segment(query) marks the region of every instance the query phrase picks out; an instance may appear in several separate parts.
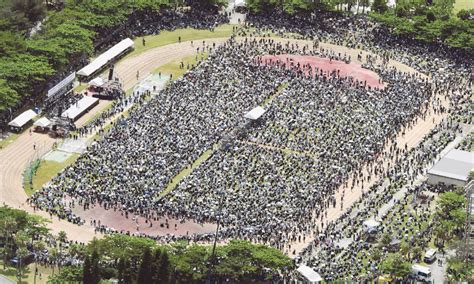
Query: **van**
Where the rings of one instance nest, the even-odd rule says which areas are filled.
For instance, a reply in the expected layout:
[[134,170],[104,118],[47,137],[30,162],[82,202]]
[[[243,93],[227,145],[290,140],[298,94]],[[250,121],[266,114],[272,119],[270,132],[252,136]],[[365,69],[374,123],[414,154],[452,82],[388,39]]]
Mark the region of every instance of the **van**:
[[433,263],[436,259],[436,257],[437,249],[430,249],[425,253],[424,258],[424,262],[427,263]]
[[417,280],[426,282],[430,282],[432,281],[431,276],[431,272],[429,267],[423,266],[418,264],[414,264],[412,267],[412,274]]

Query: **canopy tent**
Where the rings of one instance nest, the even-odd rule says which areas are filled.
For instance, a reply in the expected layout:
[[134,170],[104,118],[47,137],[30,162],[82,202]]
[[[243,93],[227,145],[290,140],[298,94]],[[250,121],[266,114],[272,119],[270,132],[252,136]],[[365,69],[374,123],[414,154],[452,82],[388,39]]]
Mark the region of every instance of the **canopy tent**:
[[246,114],[245,115],[244,117],[248,119],[255,120],[259,119],[265,112],[265,109],[261,108],[263,107],[258,106],[253,109]]
[[52,88],[48,90],[47,97],[49,98],[55,96],[59,94],[60,95],[69,92],[72,88],[72,84],[75,79],[76,75],[75,71],[68,76]]
[[310,283],[319,283],[323,280],[321,276],[311,268],[305,265],[302,265],[298,267],[297,271]]
[[21,128],[31,120],[37,116],[37,113],[30,109],[24,112],[18,116],[8,124],[8,125],[12,127]]
[[246,7],[246,3],[245,0],[235,0],[234,5],[234,7]]
[[88,84],[95,87],[102,87],[105,83],[105,82],[102,78],[98,77],[94,79],[89,82]]
[[114,59],[125,51],[134,46],[134,42],[130,38],[126,38],[112,47],[102,54],[100,55],[90,63],[77,72],[77,75],[88,77],[90,76],[103,67],[108,63]]
[[70,106],[67,110],[62,113],[61,117],[71,119],[75,121],[76,120],[86,112],[97,104],[98,104],[99,99],[87,96],[84,96],[83,98],[76,103]]
[[49,127],[52,123],[48,118],[44,117],[43,117],[39,119],[32,125],[37,126],[39,126],[45,128],[45,127]]
[[380,222],[379,222],[374,219],[368,219],[363,222],[363,227],[366,232],[371,232],[376,231],[378,227],[380,224]]

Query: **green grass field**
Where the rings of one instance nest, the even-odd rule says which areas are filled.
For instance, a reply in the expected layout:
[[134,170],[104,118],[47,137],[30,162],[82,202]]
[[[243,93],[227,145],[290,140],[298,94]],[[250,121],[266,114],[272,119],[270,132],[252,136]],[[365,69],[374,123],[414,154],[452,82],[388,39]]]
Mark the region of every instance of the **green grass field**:
[[472,9],[474,9],[474,0],[455,0],[453,12],[456,14],[457,14],[457,12],[463,9],[467,10]]
[[24,184],[24,188],[27,195],[30,196],[48,182],[54,177],[63,169],[75,162],[75,161],[79,156],[79,154],[74,154],[63,162],[58,162],[42,160],[38,169],[32,180],[32,187],[28,184]]
[[[46,284],[49,276],[53,274],[52,268],[40,265],[38,265],[38,274],[36,278],[36,284]],[[2,260],[0,260],[0,274],[11,280],[15,282],[17,281],[16,274],[16,268],[11,266],[7,266],[4,270]],[[25,274],[23,275],[21,283],[34,283],[34,274],[35,264],[33,263],[28,265],[28,266],[24,271]],[[39,274],[41,274],[41,279],[39,275]]]
[[170,44],[177,43],[178,41],[178,37],[181,37],[181,41],[187,41],[204,39],[209,38],[213,38],[230,37],[233,31],[233,27],[236,25],[225,24],[218,27],[212,32],[209,30],[201,30],[189,28],[184,29],[180,29],[173,31],[163,31],[158,35],[144,36],[147,45],[143,46],[142,41],[142,37],[134,38],[135,46],[135,50],[125,57],[130,57],[138,55],[145,51],[153,48]]
[[[196,60],[196,55],[193,55],[181,58],[173,61],[158,68],[153,71],[155,74],[160,72],[165,75],[166,74],[167,75],[172,74],[173,76],[173,80],[175,80],[182,76],[187,71],[188,71],[187,67],[188,63],[190,67],[190,70],[193,65],[196,65],[197,62],[201,60],[206,60],[208,56],[208,53],[198,54],[198,60]],[[185,66],[184,68],[180,69],[180,63],[183,62]]]
[[11,144],[18,136],[18,134],[14,133],[10,134],[6,139],[0,141],[0,151],[3,147],[4,148]]

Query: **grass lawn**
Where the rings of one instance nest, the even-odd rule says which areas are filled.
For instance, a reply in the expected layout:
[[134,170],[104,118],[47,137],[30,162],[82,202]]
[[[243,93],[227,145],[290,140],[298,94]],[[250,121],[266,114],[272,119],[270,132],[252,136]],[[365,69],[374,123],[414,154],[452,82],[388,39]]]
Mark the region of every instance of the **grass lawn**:
[[[36,284],[46,284],[49,277],[52,273],[52,269],[49,267],[38,265],[38,274],[36,278]],[[0,260],[0,274],[15,282],[17,281],[16,274],[16,268],[11,266],[7,266],[6,269],[3,269],[3,261]],[[34,274],[35,264],[33,263],[28,265],[24,271],[24,275],[21,283],[34,283]],[[39,275],[39,274],[41,274],[41,280]]]
[[33,183],[32,187],[28,184],[24,184],[24,188],[27,195],[30,196],[36,191],[40,189],[43,185],[47,183],[63,169],[74,162],[79,156],[79,154],[72,154],[66,161],[62,162],[58,162],[42,160],[38,169],[36,173],[33,177]]
[[182,41],[187,41],[210,38],[230,37],[233,31],[233,27],[237,25],[224,24],[218,27],[212,32],[209,30],[202,30],[190,28],[183,29],[179,29],[172,31],[161,31],[160,35],[156,35],[144,36],[147,45],[143,46],[142,41],[142,37],[138,37],[134,40],[135,44],[135,50],[125,57],[130,57],[138,55],[145,51],[153,48],[170,44],[178,42],[178,37],[180,36]]
[[13,134],[10,134],[7,138],[0,141],[0,149],[4,148],[11,144],[18,136],[19,135],[15,133],[11,133]]
[[[172,74],[173,76],[173,80],[175,80],[182,76],[187,71],[188,71],[187,67],[188,63],[190,67],[190,70],[194,64],[195,66],[197,62],[200,61],[206,60],[208,56],[208,53],[200,53],[198,56],[198,60],[196,60],[196,55],[192,55],[175,60],[167,64],[161,66],[153,71],[153,73],[157,73],[161,72],[163,74]],[[184,63],[184,67],[182,70],[180,67],[180,63],[182,62]]]
[[466,10],[470,9],[474,9],[474,1],[472,0],[455,0],[453,12],[456,14],[457,14],[457,12],[463,9],[467,9]]
[[199,157],[193,163],[191,166],[184,169],[177,175],[173,178],[164,191],[163,191],[159,194],[158,199],[164,196],[173,190],[182,179],[191,173],[194,169],[198,167],[208,159],[209,159],[216,149],[218,149],[219,145],[215,144],[212,148],[206,151]]

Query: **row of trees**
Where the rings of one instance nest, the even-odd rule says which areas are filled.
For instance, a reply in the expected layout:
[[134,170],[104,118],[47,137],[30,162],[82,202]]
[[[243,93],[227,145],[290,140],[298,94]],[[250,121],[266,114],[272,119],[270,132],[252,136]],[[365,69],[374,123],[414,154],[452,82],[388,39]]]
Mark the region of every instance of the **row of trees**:
[[0,255],[2,256],[3,266],[4,270],[12,258],[17,258],[17,277],[19,282],[20,282],[24,274],[25,263],[21,262],[30,254],[30,249],[42,250],[46,246],[43,239],[48,234],[48,230],[46,227],[47,220],[41,217],[35,215],[31,215],[24,211],[3,206],[5,207],[0,207]]
[[[7,109],[18,105],[20,101],[42,93],[46,90],[46,81],[70,64],[82,58],[86,58],[94,53],[94,44],[125,21],[135,11],[147,10],[158,11],[165,8],[173,8],[178,4],[185,5],[187,1],[181,0],[142,0],[126,1],[104,0],[100,1],[66,0],[64,7],[61,11],[47,11],[44,0],[5,0],[0,2],[0,114]],[[223,0],[201,0],[199,1],[189,1],[202,5],[223,4]],[[40,26],[35,33],[31,33],[33,26]]]
[[293,261],[276,249],[261,245],[254,245],[247,241],[233,240],[225,245],[217,246],[215,253],[216,261],[211,266],[212,251],[211,247],[181,242],[160,246],[150,239],[118,235],[112,235],[99,240],[94,240],[87,246],[83,266],[71,266],[67,267],[50,279],[49,283],[98,283],[102,280],[111,278],[118,279],[119,283],[203,283],[211,277],[217,281],[228,281],[242,283],[249,283],[261,281],[267,281],[279,277],[293,268]]
[[[373,0],[371,7],[372,13],[370,14],[373,19],[391,28],[394,33],[425,42],[437,44],[442,43],[448,46],[470,51],[474,50],[474,22],[471,17],[474,17],[474,10],[460,10],[456,16],[452,15],[454,0],[398,0],[395,7],[387,7],[387,0]],[[344,3],[349,10],[355,5],[365,7],[369,6],[369,1],[365,0],[248,0],[247,5],[252,12],[256,12],[269,11],[273,9],[282,9],[286,12],[291,14],[296,13],[305,13],[316,9],[329,10],[338,10]]]

